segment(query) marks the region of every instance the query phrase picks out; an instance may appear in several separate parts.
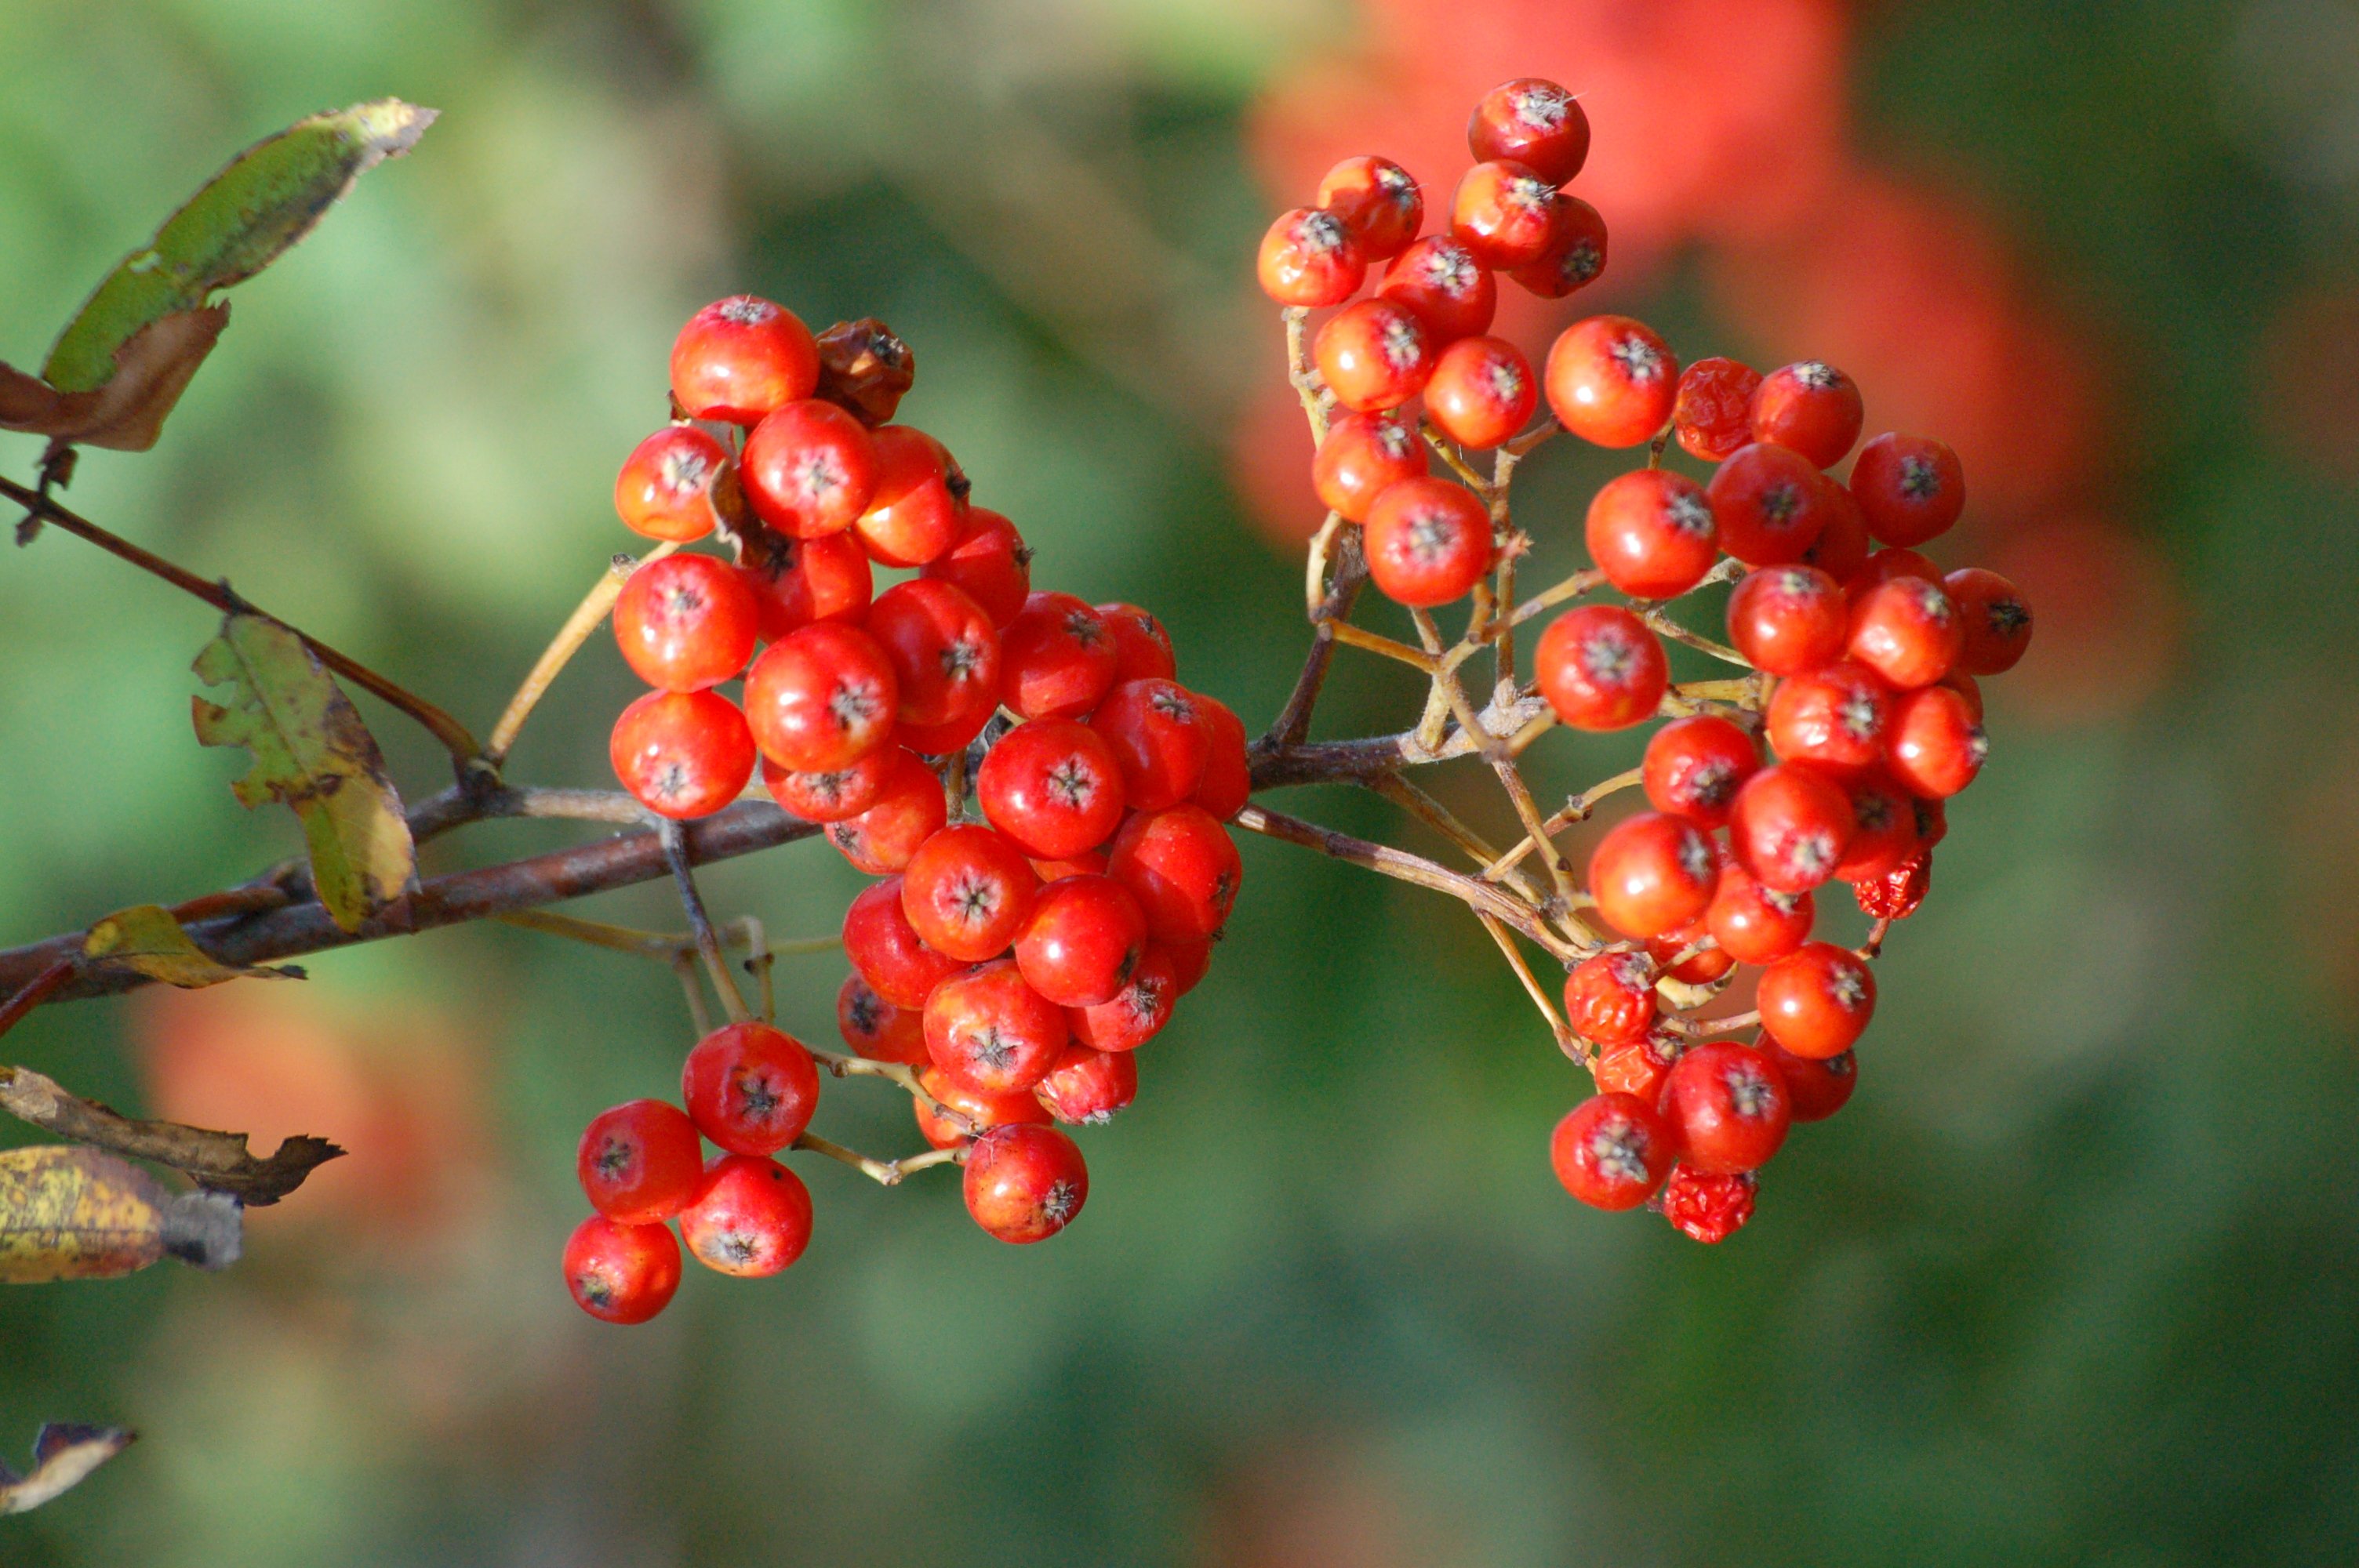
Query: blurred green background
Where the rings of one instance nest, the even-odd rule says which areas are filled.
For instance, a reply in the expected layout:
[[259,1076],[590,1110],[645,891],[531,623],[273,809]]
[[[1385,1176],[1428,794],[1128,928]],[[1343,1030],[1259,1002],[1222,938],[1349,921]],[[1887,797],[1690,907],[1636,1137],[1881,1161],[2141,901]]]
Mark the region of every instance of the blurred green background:
[[[2034,590],[2043,643],[1991,696],[1997,759],[1954,810],[1931,901],[1895,936],[1853,1107],[1788,1145],[1750,1228],[1719,1249],[1571,1204],[1548,1175],[1546,1131],[1583,1089],[1461,909],[1262,841],[1213,975],[1147,1054],[1140,1103],[1088,1137],[1089,1213],[1052,1246],[1011,1249],[979,1234],[944,1178],[886,1192],[823,1165],[810,1254],[775,1281],[692,1277],[658,1324],[621,1332],[576,1313],[557,1277],[579,1126],[615,1099],[669,1091],[690,1033],[670,978],[509,929],[470,929],[318,958],[310,983],[45,1009],[8,1039],[8,1054],[109,1101],[355,1151],[251,1230],[236,1270],[0,1292],[0,1453],[48,1419],[126,1423],[145,1440],[61,1502],[0,1525],[0,1562],[69,1564],[1013,1563],[1271,1568],[1576,1563],[2320,1563],[2359,1560],[2359,836],[2350,804],[2359,731],[2343,674],[2359,563],[2359,9],[2343,0],[1837,5],[1833,0],[0,0],[0,356],[30,365],[94,280],[234,149],[310,111],[393,92],[445,112],[415,155],[374,174],[299,252],[234,295],[234,323],[153,454],[89,456],[70,502],[482,721],[624,535],[606,500],[617,461],[660,417],[669,335],[707,297],[751,288],[818,322],[876,313],[915,345],[920,379],[904,414],[939,434],[1039,550],[1037,583],[1151,604],[1175,630],[1182,677],[1265,721],[1299,653],[1300,454],[1255,411],[1284,400],[1276,321],[1249,293],[1251,247],[1327,135],[1377,151],[1404,105],[1443,153],[1475,92],[1527,69],[1589,92],[1615,263],[1597,297],[1662,325],[1681,352],[1837,358],[1865,387],[1871,425],[1955,429],[1982,504],[1942,558],[1996,557]],[[206,611],[56,532],[0,561],[0,941],[28,941],[129,903],[191,897],[289,852],[284,814],[241,812],[185,718]],[[603,730],[633,683],[603,642],[570,671],[516,757],[527,780],[603,784]],[[809,845],[711,872],[708,893],[788,935],[831,930],[856,879]],[[1568,561],[1584,494],[1614,464],[1550,448],[1520,516]],[[820,1129],[879,1152],[915,1145],[897,1095],[832,1083]],[[827,1040],[840,958],[782,965],[784,1021]],[[569,842],[578,828],[497,823],[431,851],[429,870]],[[1402,689],[1362,673],[1340,681],[1324,734],[1397,727]],[[1547,784],[1569,790],[1625,763],[1636,744],[1550,738]],[[397,717],[369,711],[413,799],[446,775]],[[1310,793],[1288,808],[1422,845],[1377,806]],[[584,912],[664,925],[664,898],[638,889]],[[0,468],[28,477],[39,443],[0,435]],[[1569,310],[1511,318],[1529,348]]]

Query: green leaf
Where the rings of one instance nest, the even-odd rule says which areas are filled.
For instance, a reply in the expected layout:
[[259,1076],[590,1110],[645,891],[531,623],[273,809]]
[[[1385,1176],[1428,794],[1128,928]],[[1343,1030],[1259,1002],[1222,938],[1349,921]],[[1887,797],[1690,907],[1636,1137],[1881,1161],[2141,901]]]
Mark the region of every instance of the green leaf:
[[415,871],[415,850],[399,797],[385,769],[380,751],[359,715],[297,633],[266,616],[246,611],[225,617],[220,635],[201,651],[193,668],[205,684],[234,683],[235,694],[228,707],[191,698],[197,737],[205,745],[242,745],[254,752],[255,767],[233,786],[241,802],[250,807],[278,800],[294,809],[305,830],[315,889],[332,919],[343,929],[353,931],[404,893]]
[[50,1422],[40,1427],[34,1443],[32,1469],[21,1477],[5,1465],[0,1465],[0,1514],[16,1514],[45,1504],[74,1487],[134,1440],[136,1434],[125,1429]]
[[93,924],[87,934],[82,953],[92,965],[125,968],[183,989],[203,988],[240,978],[301,978],[301,970],[222,963],[198,947],[169,911],[157,905],[140,905],[115,912]]

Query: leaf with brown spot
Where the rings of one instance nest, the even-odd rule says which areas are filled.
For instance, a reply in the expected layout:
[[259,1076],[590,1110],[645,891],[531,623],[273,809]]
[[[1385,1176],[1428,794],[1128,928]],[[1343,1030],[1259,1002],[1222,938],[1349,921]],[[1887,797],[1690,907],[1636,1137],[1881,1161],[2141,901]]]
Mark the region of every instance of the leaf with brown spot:
[[161,426],[228,322],[228,306],[218,305],[168,313],[146,324],[113,351],[114,374],[95,388],[66,393],[0,362],[0,427],[51,436],[54,447],[79,444],[130,451],[148,450],[158,438]]
[[94,1149],[51,1145],[0,1151],[0,1282],[34,1283],[62,1280],[119,1277],[147,1268],[169,1255],[206,1269],[220,1269],[236,1260],[242,1248],[242,1216],[236,1200],[221,1193],[170,1194],[154,1176],[121,1158]]
[[0,1515],[21,1513],[47,1503],[77,1485],[135,1440],[136,1433],[127,1429],[66,1423],[45,1423],[34,1439],[32,1469],[21,1476],[4,1463],[0,1463]]
[[300,968],[227,964],[216,959],[196,946],[169,911],[156,905],[137,905],[111,914],[91,925],[82,948],[89,967],[113,967],[127,969],[183,989],[203,988],[240,978],[303,979]]

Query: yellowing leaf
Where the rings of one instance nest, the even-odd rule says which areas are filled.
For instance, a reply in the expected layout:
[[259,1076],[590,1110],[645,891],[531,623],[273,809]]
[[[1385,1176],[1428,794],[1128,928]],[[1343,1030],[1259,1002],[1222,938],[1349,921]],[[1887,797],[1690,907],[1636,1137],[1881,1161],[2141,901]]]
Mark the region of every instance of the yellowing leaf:
[[170,1254],[206,1269],[223,1268],[237,1259],[242,1246],[242,1214],[235,1200],[218,1193],[168,1194],[155,1178],[119,1157],[91,1149],[54,1145],[0,1151],[0,1282],[19,1283],[120,1276],[146,1268]]
[[228,321],[226,304],[168,313],[138,329],[114,354],[115,372],[101,387],[64,394],[47,384],[0,363],[0,427],[49,435],[56,445],[82,444],[123,450],[145,450],[155,445],[163,422]]
[[175,986],[189,989],[206,987],[239,978],[301,978],[301,971],[269,967],[224,964],[198,948],[168,910],[154,905],[138,905],[109,914],[92,925],[84,940],[83,954],[92,964],[125,968]]
[[76,1142],[160,1163],[187,1174],[201,1186],[253,1207],[276,1203],[298,1188],[315,1167],[345,1152],[332,1142],[307,1134],[285,1138],[266,1160],[252,1155],[245,1134],[199,1128],[173,1122],[126,1118],[104,1105],[72,1095],[55,1081],[27,1067],[0,1065],[0,1110]]
[[48,1502],[74,1487],[135,1440],[136,1433],[126,1429],[50,1422],[39,1428],[33,1445],[33,1466],[21,1477],[5,1464],[0,1464],[0,1515],[20,1513]]
[[205,745],[242,745],[254,752],[255,767],[233,787],[248,808],[275,799],[293,808],[305,829],[314,884],[322,903],[339,926],[352,932],[402,894],[414,873],[415,849],[400,802],[375,742],[357,712],[299,635],[282,624],[257,612],[240,612],[225,617],[221,633],[201,652],[193,668],[207,685],[234,684],[236,691],[228,707],[193,697],[192,711],[198,739]]

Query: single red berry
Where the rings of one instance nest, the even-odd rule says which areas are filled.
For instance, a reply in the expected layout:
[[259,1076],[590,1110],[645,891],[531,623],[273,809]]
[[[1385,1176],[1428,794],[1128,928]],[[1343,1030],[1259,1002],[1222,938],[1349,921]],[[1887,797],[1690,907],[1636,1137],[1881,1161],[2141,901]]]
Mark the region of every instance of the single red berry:
[[1915,579],[1939,585],[1944,579],[1939,567],[1919,552],[1904,547],[1893,546],[1874,551],[1852,576],[1843,579],[1847,597],[1854,600],[1882,583],[1897,579]]
[[1808,762],[1837,773],[1872,767],[1882,758],[1889,728],[1894,693],[1880,675],[1862,665],[1842,662],[1779,682],[1767,710],[1766,735],[1777,756],[1785,762]]
[[876,804],[897,770],[901,748],[890,745],[880,747],[842,769],[798,772],[781,769],[765,758],[760,767],[764,784],[781,808],[803,820],[828,825],[857,816]]
[[805,1130],[816,1108],[820,1088],[816,1066],[809,1050],[791,1035],[756,1020],[728,1024],[705,1036],[688,1054],[682,1071],[682,1100],[698,1131],[717,1146],[732,1153],[766,1156],[788,1146]]
[[1820,497],[1823,517],[1816,537],[1800,557],[1800,564],[1816,568],[1839,583],[1846,583],[1865,566],[1873,546],[1860,506],[1851,491],[1829,475],[1821,474]]
[[1250,800],[1252,787],[1246,733],[1242,719],[1223,703],[1200,693],[1192,693],[1207,732],[1206,767],[1191,799],[1217,820],[1225,822],[1235,816]]
[[972,1133],[935,1112],[923,1099],[912,1098],[919,1133],[930,1146],[938,1149],[953,1148],[993,1128],[1009,1125],[1047,1125],[1052,1118],[1030,1089],[1007,1093],[983,1093],[960,1085],[929,1064],[919,1070],[919,1083],[938,1102],[973,1129]]
[[1524,164],[1505,158],[1477,163],[1462,177],[1453,198],[1450,232],[1482,263],[1496,271],[1520,267],[1541,260],[1553,236],[1558,194],[1554,184]]
[[1363,546],[1371,581],[1395,601],[1417,608],[1430,608],[1451,602],[1463,595],[1488,572],[1493,557],[1493,528],[1487,509],[1471,492],[1448,480],[1417,477],[1396,482],[1376,498],[1364,527]]
[[1171,952],[1158,942],[1150,942],[1127,981],[1110,1000],[1096,1006],[1068,1010],[1065,1015],[1073,1036],[1090,1047],[1105,1052],[1131,1052],[1160,1032],[1171,1017],[1180,992]]
[[1027,860],[1016,845],[988,827],[963,823],[948,825],[919,846],[902,873],[901,897],[911,925],[929,946],[963,962],[979,963],[1004,954],[1027,919],[1040,884]]
[[2027,650],[2032,634],[2032,613],[2013,583],[1998,573],[1970,567],[1946,575],[1942,585],[1958,611],[1965,631],[1955,668],[1968,676],[1996,675],[2013,668]]
[[812,1228],[812,1206],[807,1187],[795,1173],[769,1158],[734,1153],[717,1156],[708,1166],[694,1199],[679,1217],[681,1237],[690,1256],[715,1271],[744,1278],[762,1278],[780,1272],[798,1260],[808,1245]]
[[1606,315],[1589,318],[1566,329],[1553,342],[1544,373],[1548,405],[1568,431],[1598,446],[1619,449],[1643,444],[1662,428],[1671,415],[1679,379],[1679,363],[1661,338],[1643,324],[1625,317]]
[[1668,470],[1646,469],[1622,474],[1601,487],[1591,501],[1586,518],[1586,544],[1593,561],[1614,588],[1637,600],[1666,600],[1683,594],[1698,585],[1718,558],[1717,533],[1712,509],[1701,484]]
[[1423,324],[1432,351],[1458,339],[1485,332],[1496,309],[1497,287],[1494,276],[1462,242],[1450,235],[1437,233],[1414,242],[1393,261],[1377,287],[1378,297],[1410,308]]
[[916,1066],[929,1065],[931,1060],[924,1046],[921,1009],[898,1007],[883,997],[857,972],[848,975],[839,992],[837,1010],[839,1033],[847,1047],[860,1057]]
[[1851,884],[1854,898],[1863,914],[1875,920],[1898,920],[1912,916],[1930,890],[1931,854],[1921,843],[1917,851],[1876,878],[1856,881]]
[[734,296],[708,305],[692,316],[676,339],[669,362],[672,395],[682,413],[690,417],[753,425],[784,404],[810,397],[817,385],[820,366],[816,340],[798,316],[773,302],[752,296]]
[[1121,771],[1125,801],[1136,812],[1156,812],[1188,800],[1199,786],[1208,760],[1211,737],[1194,697],[1169,679],[1129,680],[1114,687],[1087,722],[1111,748]]
[[612,618],[617,643],[627,665],[648,685],[672,691],[698,691],[738,676],[753,654],[758,619],[755,597],[734,566],[709,556],[686,553],[647,563],[635,569],[615,600]]
[[1737,789],[1762,765],[1756,742],[1746,731],[1726,719],[1710,714],[1680,719],[1660,728],[1648,741],[1642,764],[1642,785],[1649,803],[1658,811],[1686,816],[1708,831],[1723,826]]
[[1720,466],[1707,487],[1719,531],[1721,548],[1752,567],[1799,562],[1823,526],[1830,508],[1822,478],[1807,459],[1781,445],[1756,442],[1740,449]]
[[1652,1107],[1658,1101],[1661,1084],[1689,1045],[1686,1037],[1659,1023],[1633,1039],[1604,1044],[1592,1070],[1596,1085],[1601,1093],[1627,1094]]
[[745,714],[756,745],[768,761],[793,772],[821,773],[846,769],[889,745],[898,701],[898,676],[884,649],[862,629],[836,623],[809,625],[767,646],[747,673],[745,688]]
[[1364,522],[1377,495],[1393,483],[1427,474],[1427,451],[1411,427],[1394,413],[1346,414],[1333,423],[1312,461],[1313,486],[1322,504],[1353,522]]
[[855,519],[853,529],[866,552],[879,564],[896,568],[918,568],[940,557],[956,542],[966,523],[966,478],[940,442],[914,427],[885,424],[872,432],[876,479],[867,506]]
[[1881,768],[1871,768],[1846,781],[1853,808],[1854,831],[1835,873],[1837,878],[1853,883],[1880,878],[1914,854],[1919,846],[1913,797]]
[[1169,634],[1154,614],[1135,605],[1114,600],[1095,607],[1113,634],[1119,657],[1115,685],[1149,678],[1171,679],[1176,677],[1176,664]]
[[1567,1025],[1582,1037],[1603,1044],[1642,1037],[1653,1024],[1657,1013],[1656,967],[1646,953],[1622,950],[1601,953],[1581,962],[1568,974],[1563,994]]
[[1625,1094],[1600,1094],[1577,1106],[1558,1123],[1550,1141],[1550,1163],[1559,1181],[1576,1199],[1604,1211],[1625,1210],[1642,1206],[1667,1177],[1674,1159],[1674,1141],[1668,1128],[1648,1103]]
[[1960,656],[1965,635],[1964,621],[1941,587],[1913,578],[1899,578],[1875,586],[1852,603],[1847,652],[1851,659],[1877,672],[1894,687],[1905,690],[1933,684],[1946,675]]
[[1136,1056],[1130,1052],[1102,1052],[1077,1043],[1069,1045],[1049,1075],[1034,1089],[1035,1096],[1058,1122],[1071,1124],[1103,1124],[1135,1100],[1137,1086]]
[[1006,1093],[1029,1089],[1045,1075],[1062,1052],[1070,1033],[1065,1011],[1027,985],[1014,961],[1001,959],[943,980],[934,988],[923,1009],[927,1047],[936,1065],[952,1080],[984,1092]]
[[672,1104],[643,1098],[612,1108],[592,1119],[581,1138],[577,1152],[577,1175],[593,1207],[607,1217],[628,1225],[659,1222],[680,1211],[697,1186],[703,1157],[697,1130],[687,1114]]
[[1759,1178],[1752,1171],[1725,1175],[1703,1174],[1684,1164],[1675,1167],[1662,1191],[1661,1210],[1671,1225],[1691,1239],[1708,1245],[1720,1243],[1743,1227],[1754,1213]]
[[1163,948],[1171,964],[1176,992],[1180,996],[1185,996],[1193,990],[1209,971],[1213,938],[1197,939],[1157,944]]
[[998,1239],[1014,1244],[1036,1243],[1061,1231],[1079,1214],[1086,1199],[1089,1180],[1081,1152],[1069,1138],[1052,1128],[1018,1124],[993,1130],[976,1141],[966,1162],[962,1191],[969,1212],[982,1228]]
[[1875,984],[1866,962],[1848,949],[1825,942],[1810,942],[1766,967],[1759,980],[1758,1001],[1764,1031],[1782,1048],[1799,1056],[1824,1060],[1850,1049],[1868,1026],[1875,1004]]
[[1753,396],[1762,381],[1760,373],[1738,361],[1716,356],[1701,359],[1686,369],[1679,382],[1672,417],[1675,436],[1681,449],[1703,461],[1720,463],[1751,442],[1751,407]]
[[1738,865],[1724,866],[1705,919],[1707,928],[1723,953],[1737,962],[1764,966],[1791,952],[1808,940],[1815,920],[1815,900],[1810,892],[1783,892],[1764,887]]
[[1201,807],[1185,803],[1164,810],[1138,812],[1124,824],[1109,848],[1108,873],[1133,893],[1147,917],[1150,933],[1158,942],[1183,942],[1215,936],[1228,917],[1242,881],[1242,860],[1225,828]]
[[1783,763],[1761,771],[1742,785],[1729,813],[1729,841],[1735,863],[1771,892],[1805,893],[1831,878],[1841,860],[1852,830],[1853,813],[1847,794],[1832,780],[1805,764]]
[[1069,719],[1038,719],[1016,726],[987,752],[976,775],[976,796],[987,819],[1013,842],[1036,858],[1059,859],[1085,853],[1104,843],[1119,826],[1127,802],[1120,762],[1105,739],[1089,726]]
[[563,1253],[563,1271],[571,1294],[585,1313],[607,1322],[624,1325],[645,1323],[659,1314],[674,1295],[682,1274],[679,1246],[669,1227],[660,1223],[624,1225],[601,1215],[582,1220],[570,1237]]
[[1422,222],[1423,207],[1420,187],[1400,165],[1379,157],[1361,156],[1346,159],[1333,167],[1319,183],[1315,203],[1342,220],[1368,262],[1383,261],[1397,255],[1415,239]]
[[[1663,935],[1647,940],[1645,950],[1669,978],[1690,985],[1709,985],[1722,979],[1735,967],[1736,960],[1712,943],[1706,920],[1700,918]],[[1723,880],[1733,868],[1723,866],[1722,873]]]
[[692,692],[653,691],[633,701],[619,714],[610,740],[610,759],[619,782],[643,805],[660,815],[680,820],[700,817],[718,811],[736,800],[753,773],[756,752],[743,712],[723,696],[705,689]]
[[1605,268],[1608,253],[1607,228],[1599,211],[1589,203],[1560,190],[1554,204],[1551,234],[1539,258],[1510,271],[1511,278],[1534,295],[1551,299],[1564,297],[1595,281]]
[[1441,351],[1423,395],[1426,413],[1448,438],[1469,449],[1488,449],[1504,444],[1527,423],[1538,403],[1538,389],[1527,361],[1519,350],[1505,340],[1487,336],[1459,339]]
[[1973,719],[1964,696],[1951,687],[1936,686],[1904,694],[1895,705],[1887,732],[1886,759],[1891,771],[1902,784],[1919,795],[1939,799],[1958,794],[1975,779],[1988,755],[1988,740],[1981,725]]
[[964,528],[950,549],[920,568],[921,579],[946,582],[965,591],[985,612],[995,628],[1005,627],[1019,613],[1028,596],[1031,552],[1008,519],[994,510],[970,506]]
[[1280,214],[1266,233],[1259,249],[1257,274],[1261,287],[1273,301],[1288,308],[1315,308],[1337,305],[1350,298],[1361,287],[1369,259],[1348,223],[1338,214],[1321,208],[1297,208]]
[[908,919],[901,897],[901,879],[895,875],[868,887],[853,899],[842,922],[842,934],[847,957],[868,988],[892,1005],[914,1011],[922,1009],[937,984],[964,970],[968,966],[927,946]]
[[1961,516],[1966,497],[1962,467],[1954,452],[1945,443],[1928,438],[1886,432],[1864,446],[1851,473],[1850,488],[1860,505],[1872,536],[1886,545],[1908,547],[1922,544],[1946,532]]
[[1044,884],[1074,875],[1106,875],[1107,855],[1102,848],[1071,857],[1056,859],[1033,858],[1031,863]]
[[1787,365],[1767,374],[1755,393],[1750,412],[1754,440],[1773,442],[1799,453],[1822,470],[1840,460],[1857,440],[1863,422],[1863,403],[1856,384],[1844,373],[1821,362],[1810,361]]
[[872,562],[853,535],[845,532],[801,541],[766,531],[757,541],[749,541],[738,567],[756,605],[758,635],[765,641],[777,642],[804,626],[815,623],[862,624],[875,593]]
[[875,877],[899,872],[920,845],[945,824],[948,805],[939,777],[915,755],[901,748],[889,748],[896,752],[892,768],[874,804],[858,815],[828,825],[827,838],[858,871]]
[[897,585],[877,597],[868,614],[867,631],[884,649],[898,677],[898,718],[908,724],[940,726],[960,723],[978,713],[987,715],[997,704],[1000,687],[1001,650],[998,633],[981,607],[962,591],[946,581],[920,578]]
[[1364,412],[1394,408],[1416,395],[1423,388],[1432,370],[1436,351],[1423,321],[1404,304],[1382,296],[1350,305],[1321,326],[1314,341],[1313,356],[1322,379],[1346,409]]
[[1588,118],[1576,98],[1565,88],[1541,78],[1518,78],[1491,90],[1478,102],[1470,118],[1466,137],[1473,157],[1478,160],[1511,158],[1526,164],[1552,184],[1562,186],[1579,175],[1589,151],[1591,133]]
[[726,452],[712,436],[690,425],[667,426],[642,441],[625,460],[616,481],[614,502],[621,520],[634,532],[654,539],[685,543],[703,538],[720,521],[712,501],[713,483],[729,463]]
[[1801,566],[1767,567],[1748,573],[1734,589],[1727,606],[1727,624],[1733,644],[1757,668],[1777,676],[1799,676],[1842,658],[1848,634],[1848,603],[1836,579],[1816,568]]
[[1534,658],[1538,689],[1560,721],[1578,730],[1605,730],[1627,728],[1654,716],[1669,686],[1669,665],[1658,640],[1632,611],[1617,606],[1594,605],[1571,610],[1549,624],[1538,641]]
[[1082,875],[1053,881],[1041,890],[1014,943],[1014,955],[1023,978],[1039,993],[1062,1008],[1089,1008],[1112,1000],[1128,982],[1148,943],[1147,919],[1134,897],[1112,877]]
[[1717,867],[1711,842],[1693,822],[1674,815],[1647,811],[1624,819],[1599,840],[1591,856],[1587,881],[1599,915],[1618,933],[1639,938],[1656,936],[1701,917],[1710,904],[1717,878]]
[[1001,645],[1000,702],[1025,719],[1079,718],[1090,712],[1114,686],[1120,660],[1113,634],[1096,610],[1071,594],[1046,591],[1031,594],[1025,610],[1004,630]]
[[1790,1101],[1782,1076],[1759,1049],[1719,1040],[1699,1045],[1684,1054],[1664,1080],[1659,1110],[1677,1141],[1683,1162],[1705,1174],[1727,1174],[1756,1169],[1775,1154],[1786,1137],[1791,1116]]
[[1794,1123],[1822,1121],[1839,1111],[1849,1100],[1856,1086],[1856,1054],[1848,1051],[1825,1060],[1798,1056],[1769,1041],[1760,1047],[1778,1070],[1788,1087]]
[[877,481],[877,459],[873,437],[856,418],[833,404],[810,398],[783,405],[763,419],[747,437],[739,460],[740,481],[749,504],[763,522],[795,538],[815,537],[850,528],[869,504]]
[[963,717],[940,725],[928,725],[903,720],[896,730],[897,738],[908,749],[927,757],[944,758],[964,753],[990,722],[995,710],[979,706]]

